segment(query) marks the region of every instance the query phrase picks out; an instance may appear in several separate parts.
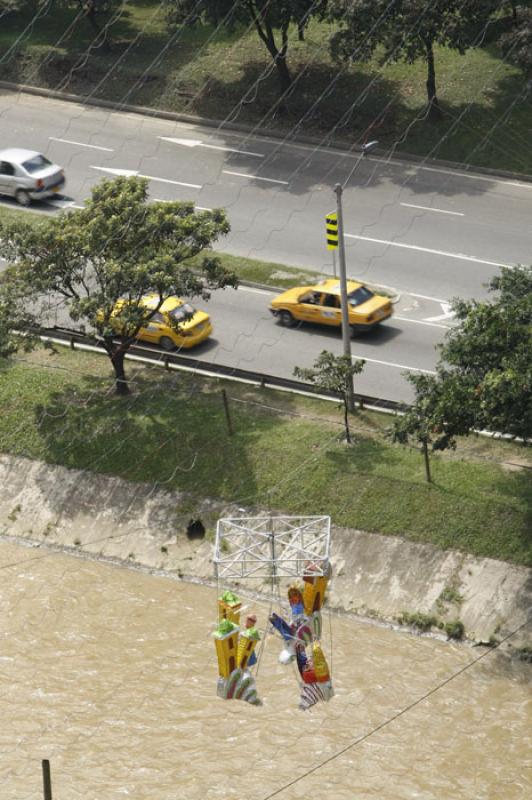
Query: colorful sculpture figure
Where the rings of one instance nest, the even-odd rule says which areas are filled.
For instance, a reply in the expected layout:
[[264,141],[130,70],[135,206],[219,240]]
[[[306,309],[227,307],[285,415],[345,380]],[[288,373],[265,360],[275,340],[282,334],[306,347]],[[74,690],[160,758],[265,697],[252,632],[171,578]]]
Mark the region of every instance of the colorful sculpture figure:
[[[260,635],[256,627],[256,618],[253,614],[246,618],[245,628],[242,632],[234,619],[237,613],[239,620],[241,604],[237,596],[232,593],[225,593],[219,600],[219,612],[220,618],[218,626],[213,635],[217,654],[219,675],[217,687],[217,696],[227,699],[241,699],[254,705],[260,705],[262,701],[258,697],[254,679],[248,669],[256,658],[254,651],[256,644],[260,639]],[[233,620],[229,619],[229,614],[233,615]]]
[[[285,647],[278,658],[285,665],[295,658],[302,681],[299,707],[304,711],[320,701],[328,701],[334,694],[328,665],[320,644],[322,626],[321,621],[321,609],[323,605],[328,576],[307,574],[304,578],[305,584],[302,591],[298,585],[291,585],[288,590],[288,595],[292,616],[291,624],[275,613],[270,616],[270,622],[283,638]],[[307,569],[311,574],[316,565],[308,565]]]
[[296,584],[289,586],[288,593],[288,597],[291,608],[292,614],[294,618],[304,615],[305,611],[302,589]]
[[[328,701],[334,694],[329,668],[320,643],[322,628],[321,611],[330,574],[321,575],[317,565],[307,563],[303,584],[292,584],[288,590],[291,618],[289,622],[275,612],[270,615],[270,623],[282,638],[284,645],[279,657],[280,663],[287,664],[295,660],[301,678],[300,709],[306,710],[321,701]],[[240,598],[231,591],[226,591],[218,599],[219,623],[214,635],[219,674],[217,689],[218,696],[225,699],[240,699],[255,705],[261,705],[254,679],[249,670],[257,661],[255,650],[260,637],[256,627],[257,617],[252,614],[247,616],[242,630],[240,623],[242,604]]]

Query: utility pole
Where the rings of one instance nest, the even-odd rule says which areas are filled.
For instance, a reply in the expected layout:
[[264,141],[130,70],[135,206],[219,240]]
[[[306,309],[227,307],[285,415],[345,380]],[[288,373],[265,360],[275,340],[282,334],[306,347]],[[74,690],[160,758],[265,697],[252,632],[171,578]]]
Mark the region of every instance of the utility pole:
[[[336,184],[335,189],[337,200],[338,237],[339,241],[339,270],[341,297],[342,329],[342,333],[344,354],[349,360],[350,365],[352,363],[351,354],[351,331],[349,323],[349,314],[347,292],[347,284],[344,233],[342,209],[342,197],[343,189],[341,184]],[[349,411],[354,412],[354,390],[353,375],[351,375],[348,382],[347,389],[347,403]]]
[[52,789],[51,785],[50,764],[49,760],[45,759],[47,760],[42,760],[43,787],[44,793],[44,800],[52,800]]

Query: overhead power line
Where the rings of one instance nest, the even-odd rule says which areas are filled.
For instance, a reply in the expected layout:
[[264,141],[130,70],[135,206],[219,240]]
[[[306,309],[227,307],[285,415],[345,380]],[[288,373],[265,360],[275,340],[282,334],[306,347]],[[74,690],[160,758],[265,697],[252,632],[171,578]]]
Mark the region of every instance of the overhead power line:
[[265,796],[262,800],[271,800],[299,782],[338,758],[348,751],[359,745],[432,696],[483,659],[490,655],[503,644],[531,623],[530,618],[506,636],[493,647],[485,651],[421,696],[369,731],[361,735],[344,747],[306,771],[302,774]]

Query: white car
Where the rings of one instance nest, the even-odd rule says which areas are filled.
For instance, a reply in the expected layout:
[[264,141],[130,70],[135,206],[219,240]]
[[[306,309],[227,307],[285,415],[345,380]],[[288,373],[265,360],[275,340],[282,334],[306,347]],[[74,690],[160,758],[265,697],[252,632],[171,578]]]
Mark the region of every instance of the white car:
[[0,150],[0,194],[8,195],[14,197],[20,205],[27,206],[34,200],[44,199],[61,191],[65,183],[65,177],[62,169],[48,160],[45,156],[35,151],[16,148]]

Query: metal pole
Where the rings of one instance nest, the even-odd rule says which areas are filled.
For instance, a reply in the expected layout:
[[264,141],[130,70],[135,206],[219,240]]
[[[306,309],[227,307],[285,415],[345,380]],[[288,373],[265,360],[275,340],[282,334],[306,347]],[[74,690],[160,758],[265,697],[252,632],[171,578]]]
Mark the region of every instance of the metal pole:
[[333,260],[333,277],[336,278],[337,276],[336,256],[336,249],[334,249],[332,250]]
[[[343,189],[341,184],[337,184],[334,191],[337,197],[337,211],[338,227],[339,249],[339,264],[341,299],[342,325],[342,333],[344,354],[348,359],[351,365],[351,331],[349,323],[349,318],[347,292],[346,264],[342,206],[342,197]],[[354,411],[354,394],[353,375],[351,375],[347,386],[347,403],[349,411]]]
[[233,430],[232,423],[229,406],[226,390],[222,389],[221,391],[226,419],[228,430],[229,435],[233,435]]
[[52,800],[52,789],[51,785],[50,764],[49,760],[42,760],[43,785],[44,793],[44,800]]
[[426,478],[427,482],[432,482],[430,467],[429,454],[428,449],[428,445],[425,439],[422,444],[423,455],[424,457],[425,470]]

